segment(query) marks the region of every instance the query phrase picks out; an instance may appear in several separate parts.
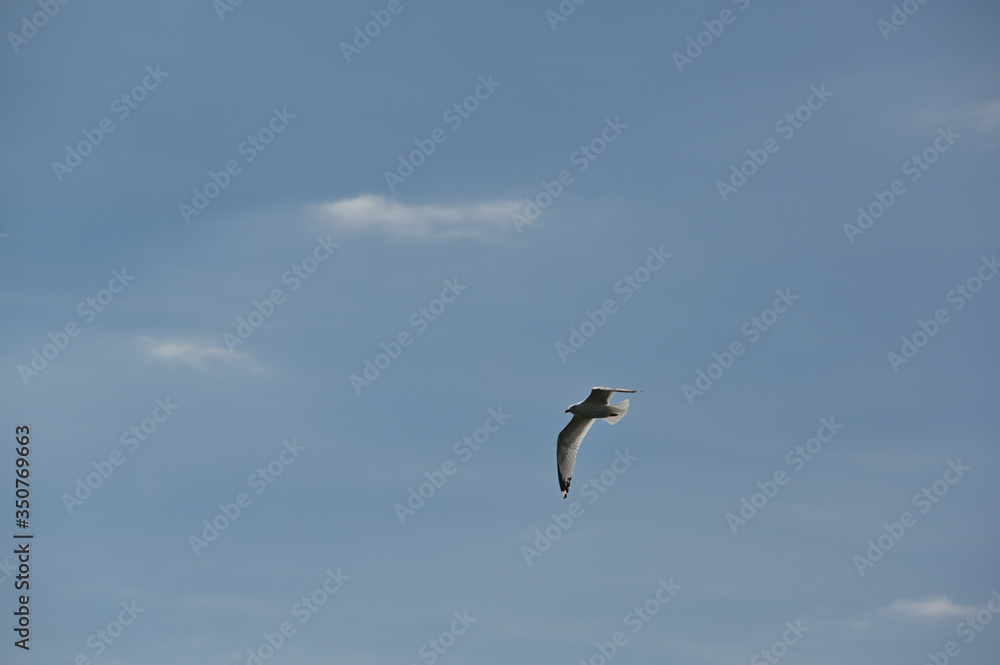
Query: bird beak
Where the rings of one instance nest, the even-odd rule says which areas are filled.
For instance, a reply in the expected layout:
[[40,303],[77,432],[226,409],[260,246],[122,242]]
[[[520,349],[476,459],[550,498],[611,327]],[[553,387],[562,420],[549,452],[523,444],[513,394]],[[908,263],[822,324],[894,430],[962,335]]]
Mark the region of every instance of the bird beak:
[[568,409],[563,413],[568,413],[571,411]]

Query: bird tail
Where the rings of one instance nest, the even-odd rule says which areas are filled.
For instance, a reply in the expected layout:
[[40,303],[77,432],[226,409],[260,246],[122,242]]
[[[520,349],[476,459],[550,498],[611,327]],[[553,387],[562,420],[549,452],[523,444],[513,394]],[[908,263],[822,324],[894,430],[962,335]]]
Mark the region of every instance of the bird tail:
[[623,418],[627,412],[629,404],[629,400],[627,399],[618,403],[610,405],[611,413],[613,414],[603,419],[608,423],[613,425]]

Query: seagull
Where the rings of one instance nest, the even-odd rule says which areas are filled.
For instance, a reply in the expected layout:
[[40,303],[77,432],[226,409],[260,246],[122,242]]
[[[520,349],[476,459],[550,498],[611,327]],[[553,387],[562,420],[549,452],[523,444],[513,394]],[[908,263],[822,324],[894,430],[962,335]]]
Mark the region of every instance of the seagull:
[[613,425],[623,418],[628,409],[629,399],[613,404],[609,404],[611,396],[616,392],[629,393],[640,392],[636,390],[601,387],[594,387],[588,397],[584,401],[571,405],[565,412],[574,414],[571,422],[558,434],[557,455],[557,465],[560,488],[564,499],[567,497],[577,453],[583,439],[596,419],[600,418]]

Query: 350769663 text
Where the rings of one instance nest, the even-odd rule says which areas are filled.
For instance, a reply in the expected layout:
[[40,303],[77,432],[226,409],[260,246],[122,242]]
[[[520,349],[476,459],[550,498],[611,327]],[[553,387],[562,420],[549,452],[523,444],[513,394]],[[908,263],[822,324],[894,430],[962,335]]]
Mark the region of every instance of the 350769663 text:
[[[13,613],[15,618],[14,633],[16,637],[14,645],[29,651],[30,629],[30,620],[29,597],[26,592],[30,589],[30,545],[33,534],[22,532],[13,534],[14,544],[13,551],[17,559],[17,573],[15,577],[14,588],[18,593],[15,604],[17,608]],[[30,511],[29,456],[30,430],[27,425],[18,425],[15,430],[15,523],[18,529],[26,531],[29,527]]]

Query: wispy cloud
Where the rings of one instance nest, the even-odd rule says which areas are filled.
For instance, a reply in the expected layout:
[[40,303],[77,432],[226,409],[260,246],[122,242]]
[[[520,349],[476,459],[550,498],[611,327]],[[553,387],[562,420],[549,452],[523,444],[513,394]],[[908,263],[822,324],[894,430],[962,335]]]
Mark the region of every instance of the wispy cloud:
[[343,232],[374,231],[402,237],[433,238],[482,236],[486,230],[510,222],[510,215],[518,210],[519,201],[503,201],[457,206],[404,204],[380,195],[362,194],[357,197],[308,206],[311,212]]
[[982,130],[992,130],[1000,126],[1000,97],[978,104],[970,112],[970,116],[973,123]]
[[943,595],[939,595],[919,600],[900,599],[895,601],[887,607],[881,609],[880,612],[885,613],[902,615],[911,618],[938,618],[952,616],[964,616],[976,611],[976,607],[957,605]]
[[176,604],[182,607],[220,611],[235,614],[249,614],[257,616],[272,616],[282,614],[268,604],[250,597],[227,595],[198,594],[179,598]]
[[932,119],[936,121],[947,120],[968,122],[981,131],[988,132],[1000,128],[1000,96],[987,101],[970,104],[967,108],[961,111],[945,112],[933,114]]
[[202,370],[226,363],[243,363],[252,367],[256,367],[256,362],[248,354],[237,352],[232,352],[217,343],[203,340],[168,338],[159,340],[145,335],[139,337],[138,341],[142,349],[152,358],[168,362],[184,364]]

